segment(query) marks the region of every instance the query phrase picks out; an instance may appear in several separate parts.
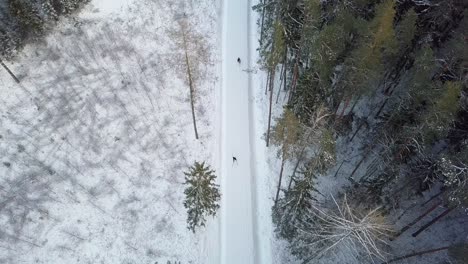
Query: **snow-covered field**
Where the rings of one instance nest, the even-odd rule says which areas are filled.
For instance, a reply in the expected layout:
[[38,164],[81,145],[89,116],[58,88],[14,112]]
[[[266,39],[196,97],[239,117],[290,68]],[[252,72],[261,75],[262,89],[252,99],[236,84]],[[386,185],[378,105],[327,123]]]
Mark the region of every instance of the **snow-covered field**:
[[[219,31],[220,5],[219,0],[189,1],[135,0],[106,1],[94,0],[79,15],[62,20],[43,42],[28,45],[15,60],[6,63],[21,80],[21,84],[16,84],[4,70],[0,70],[0,150],[1,155],[0,206],[0,263],[169,263],[204,263],[208,253],[204,231],[194,234],[186,229],[186,214],[183,205],[183,171],[195,160],[208,162],[218,171],[218,117],[220,45]],[[200,139],[195,141],[191,118],[189,92],[179,58],[182,51],[175,43],[173,37],[178,28],[177,20],[186,17],[192,24],[194,30],[204,36],[211,52],[206,74],[197,87],[196,109]]]

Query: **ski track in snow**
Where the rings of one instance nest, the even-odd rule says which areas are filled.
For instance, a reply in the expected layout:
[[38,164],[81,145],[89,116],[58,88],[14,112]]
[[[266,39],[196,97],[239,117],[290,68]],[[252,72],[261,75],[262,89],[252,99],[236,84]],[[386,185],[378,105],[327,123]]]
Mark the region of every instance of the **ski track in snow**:
[[[249,57],[248,33],[249,29],[248,18],[250,11],[250,5],[248,0],[224,1],[223,26],[223,58],[222,123],[222,187],[221,222],[221,264],[236,264],[240,263],[249,264],[258,263],[255,259],[256,246],[254,242],[252,186],[251,156],[250,139],[249,82],[248,74],[242,70],[249,62]],[[237,58],[241,58],[241,63],[237,63]],[[237,157],[237,162],[233,162],[233,157]]]

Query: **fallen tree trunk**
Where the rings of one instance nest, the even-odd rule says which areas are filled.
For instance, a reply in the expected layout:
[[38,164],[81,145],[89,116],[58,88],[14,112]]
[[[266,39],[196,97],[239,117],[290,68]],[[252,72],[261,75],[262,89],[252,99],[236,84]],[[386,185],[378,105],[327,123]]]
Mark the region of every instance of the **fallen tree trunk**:
[[404,256],[392,259],[386,262],[381,263],[384,264],[386,264],[402,260],[413,257],[436,252],[444,250],[446,250],[450,247],[443,247],[439,248],[433,249],[417,252],[411,254],[405,255]]
[[433,224],[439,220],[452,211],[452,210],[456,208],[454,207],[446,209],[443,213],[442,213],[436,217],[428,223],[422,227],[414,233],[413,232],[412,236],[415,237],[418,235]]
[[424,217],[434,210],[443,203],[441,202],[435,203],[432,207],[427,210],[422,214],[410,223],[401,229],[401,231],[396,234],[392,240],[397,237],[399,236],[411,227],[418,222]]
[[15,82],[20,83],[19,79],[15,76],[11,70],[5,65],[1,59],[0,60],[0,66],[1,64],[4,68],[15,81]]

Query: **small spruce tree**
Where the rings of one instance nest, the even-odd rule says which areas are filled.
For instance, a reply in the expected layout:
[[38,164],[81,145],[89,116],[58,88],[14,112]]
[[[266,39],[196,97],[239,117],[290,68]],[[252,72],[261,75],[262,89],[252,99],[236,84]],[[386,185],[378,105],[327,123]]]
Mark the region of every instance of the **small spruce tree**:
[[197,226],[205,226],[206,216],[215,216],[218,208],[220,207],[218,203],[220,199],[219,186],[214,183],[216,177],[211,169],[209,165],[205,165],[205,162],[200,163],[196,161],[189,169],[189,171],[184,173],[185,175],[185,185],[187,186],[184,192],[185,196],[184,206],[187,210],[188,215],[187,219],[188,229],[194,232]]

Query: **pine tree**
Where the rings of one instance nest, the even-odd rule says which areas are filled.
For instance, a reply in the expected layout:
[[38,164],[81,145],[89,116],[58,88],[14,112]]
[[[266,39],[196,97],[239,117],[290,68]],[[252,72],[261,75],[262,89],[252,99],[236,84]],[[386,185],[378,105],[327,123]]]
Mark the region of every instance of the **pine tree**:
[[320,83],[326,87],[328,83],[331,83],[330,79],[332,71],[336,64],[336,61],[341,53],[344,51],[346,43],[346,33],[341,25],[333,24],[332,25],[326,26],[324,28],[319,34],[318,38],[314,41],[312,58],[319,77]]
[[460,108],[460,100],[462,88],[462,82],[446,82],[443,88],[443,92],[440,98],[436,100],[435,111],[438,113],[440,121],[446,123],[453,121],[456,115]]
[[278,2],[271,0],[262,0],[261,2],[251,8],[257,12],[261,14],[261,18],[259,19],[258,23],[260,27],[260,37],[259,50],[260,56],[262,60],[266,60],[271,49],[272,41],[272,37],[274,33],[274,26],[276,19],[275,11],[277,10]]
[[34,4],[27,1],[17,0],[8,0],[10,14],[17,19],[21,33],[25,37],[34,37],[38,36],[43,33],[45,25],[45,19],[40,15],[40,11]]
[[277,66],[280,62],[285,56],[286,51],[286,47],[284,29],[283,25],[277,20],[274,25],[274,36],[273,43],[271,47],[271,51],[267,57],[266,66],[268,70],[268,73],[270,77],[269,84],[270,97],[269,98],[269,106],[268,123],[266,137],[266,145],[268,148],[270,141],[271,122],[272,112],[272,102],[274,90],[274,83],[276,70]]
[[[201,86],[208,79],[208,68],[206,65],[212,65],[210,46],[205,35],[198,31],[192,21],[187,17],[183,17],[177,21],[178,23],[178,29],[169,33],[174,46],[178,52],[174,52],[170,62],[175,67],[176,72],[185,83],[187,85],[193,126],[194,130],[195,139],[199,140],[199,136],[197,122],[197,110],[196,106],[199,100]],[[148,93],[148,99],[152,102],[151,96]]]
[[312,170],[306,168],[293,179],[294,184],[292,188],[285,191],[284,197],[278,200],[278,203],[274,206],[272,218],[274,223],[276,226],[276,232],[282,237],[291,241],[297,234],[297,225],[299,221],[302,221],[310,208],[312,203],[317,200],[312,196],[312,192],[316,191],[314,184],[316,177]]
[[321,16],[321,5],[320,0],[305,0],[304,3],[304,12],[306,13],[307,19],[305,22],[309,25],[304,25],[306,26],[310,26],[311,28],[316,27],[319,23]]
[[216,178],[213,170],[211,170],[209,165],[205,165],[205,162],[200,163],[196,161],[193,166],[190,167],[188,172],[185,172],[185,185],[187,186],[184,192],[186,196],[184,203],[184,205],[187,210],[188,215],[187,219],[188,229],[195,232],[196,227],[205,225],[207,215],[208,216],[215,216],[219,205],[220,195],[219,190],[219,186],[214,183]]
[[357,48],[351,52],[345,63],[347,67],[345,81],[347,89],[346,94],[351,95],[364,93],[368,91],[377,84],[377,82],[385,70],[385,63],[393,58],[396,54],[398,50],[398,44],[393,24],[395,13],[395,2],[392,0],[386,0],[376,6],[375,16],[370,23],[359,23],[359,31],[362,36],[358,42]]
[[54,13],[58,15],[70,14],[84,4],[89,2],[91,0],[49,0],[46,2],[50,3],[48,5],[54,9],[49,12]]
[[275,69],[276,67],[281,61],[283,59],[285,50],[286,42],[284,30],[284,26],[278,20],[274,25],[274,33],[273,37],[274,45],[267,62],[267,66],[271,69]]
[[404,48],[410,45],[415,35],[417,29],[416,24],[418,16],[417,15],[413,8],[408,11],[405,14],[401,21],[397,27],[397,37],[399,41],[401,46]]
[[282,116],[278,119],[276,124],[273,129],[272,138],[272,143],[277,146],[279,146],[278,155],[281,159],[281,165],[278,184],[277,190],[275,198],[275,204],[278,199],[281,186],[284,166],[287,161],[294,155],[297,149],[297,145],[300,141],[301,131],[302,128],[298,118],[294,114],[291,110],[285,109]]
[[58,20],[59,16],[59,15],[53,5],[53,1],[51,0],[46,0],[41,4],[41,8],[45,14],[50,18],[48,19],[54,20]]
[[358,32],[359,22],[345,7],[339,7],[337,11],[336,17],[332,23],[323,26],[321,31],[310,37],[311,41],[311,58],[314,64],[313,66],[316,71],[321,83],[322,89],[328,89],[331,83],[331,79],[334,68],[338,63],[338,59],[343,55],[345,51],[351,44],[352,36]]
[[309,115],[307,114],[314,109],[324,101],[326,96],[324,92],[320,87],[318,80],[315,76],[316,76],[315,71],[311,69],[305,71],[298,77],[297,84],[295,88],[294,95],[291,100],[290,104],[294,112],[299,118],[302,122],[306,122]]
[[453,125],[457,112],[461,109],[460,101],[460,97],[462,89],[462,85],[461,82],[446,82],[438,92],[436,99],[429,100],[432,104],[428,111],[424,117],[425,125],[425,138],[426,144],[430,144],[439,139],[445,138],[449,130]]
[[59,20],[60,16],[69,14],[75,11],[91,0],[39,0],[35,1],[25,0],[6,0],[6,5],[1,4],[2,7],[7,7],[2,14],[2,22],[0,28],[0,55],[7,60],[11,58],[14,54],[20,48],[29,40],[34,40],[43,36],[45,32],[53,23],[49,22]]
[[332,130],[327,128],[323,128],[317,152],[315,156],[311,161],[311,165],[316,172],[322,174],[326,172],[329,168],[335,164],[336,158],[336,153],[335,149],[336,143]]
[[[395,31],[393,27],[393,21],[396,13],[395,8],[395,1],[391,0],[387,0],[379,4],[376,8],[376,13],[375,17],[372,22],[371,26],[371,30],[373,31],[371,46],[374,55],[386,56],[393,55],[396,51],[398,45],[397,44]],[[383,48],[383,54],[380,53]]]
[[16,48],[19,44],[21,40],[18,35],[15,31],[7,28],[0,28],[0,54],[3,58],[8,59],[12,56]]
[[413,74],[411,82],[409,86],[409,91],[410,95],[418,104],[422,102],[428,98],[433,96],[434,94],[433,84],[431,83],[431,79],[435,69],[435,61],[433,51],[431,48],[425,45],[417,52],[415,56],[415,60],[413,68]]

